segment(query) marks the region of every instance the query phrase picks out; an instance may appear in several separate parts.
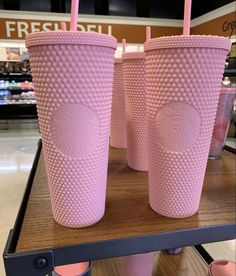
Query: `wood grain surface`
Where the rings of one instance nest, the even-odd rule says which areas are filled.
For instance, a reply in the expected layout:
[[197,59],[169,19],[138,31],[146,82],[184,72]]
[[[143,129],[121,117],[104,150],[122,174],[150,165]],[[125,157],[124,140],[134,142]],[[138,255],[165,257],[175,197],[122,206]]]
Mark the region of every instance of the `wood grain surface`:
[[170,219],[157,214],[150,207],[148,203],[148,182],[147,173],[134,171],[127,166],[125,161],[126,155],[126,150],[110,149],[106,210],[105,215],[100,222],[95,225],[82,229],[72,229],[61,226],[53,220],[48,190],[47,183],[47,179],[42,152],[35,176],[31,193],[22,227],[17,246],[16,252],[29,251],[33,250],[66,246],[84,243],[131,237],[163,232],[206,227],[231,223],[235,223],[235,199],[236,201],[235,188],[236,179],[235,170],[235,155],[228,152],[224,152],[223,157],[218,160],[210,160],[208,163],[204,184],[202,197],[199,212],[195,215],[189,218],[183,219]]
[[[208,271],[208,267],[204,261],[192,247],[185,247],[182,253],[178,255],[174,256],[169,255],[164,252],[158,252],[155,254],[153,266],[153,276],[207,276]],[[92,276],[120,276],[120,265],[124,257],[122,258],[117,258],[104,260],[100,261],[96,261],[92,262]],[[126,275],[129,276],[134,276],[132,275]]]

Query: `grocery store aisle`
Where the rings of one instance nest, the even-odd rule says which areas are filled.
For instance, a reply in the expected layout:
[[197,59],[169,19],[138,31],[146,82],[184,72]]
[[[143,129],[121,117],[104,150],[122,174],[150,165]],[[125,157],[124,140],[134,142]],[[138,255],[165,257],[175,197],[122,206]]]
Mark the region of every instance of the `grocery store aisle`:
[[2,260],[2,254],[9,231],[13,226],[26,184],[29,172],[31,168],[35,153],[36,152],[39,135],[37,130],[30,131],[30,130],[23,131],[17,130],[19,131],[0,131],[0,250],[1,254],[0,267],[0,275],[4,276],[5,272]]

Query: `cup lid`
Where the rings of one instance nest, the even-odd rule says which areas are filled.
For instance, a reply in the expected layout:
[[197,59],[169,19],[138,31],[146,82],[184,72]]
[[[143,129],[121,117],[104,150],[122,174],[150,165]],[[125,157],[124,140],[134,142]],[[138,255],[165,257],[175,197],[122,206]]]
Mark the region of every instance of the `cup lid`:
[[29,34],[26,38],[25,43],[26,41],[26,46],[27,48],[33,46],[43,45],[64,44],[69,44],[90,45],[108,47],[116,49],[117,45],[117,41],[116,38],[110,35],[102,34],[94,32],[84,32],[62,31],[48,31],[46,32],[37,32]]
[[134,59],[144,59],[145,57],[145,53],[143,52],[126,52],[122,54],[122,58],[123,60]]
[[178,36],[168,36],[151,39],[145,42],[144,47],[144,51],[148,51],[157,49],[174,48],[209,48],[222,49],[229,50],[230,48],[231,42],[229,38],[224,37],[220,36],[202,35],[191,35],[187,36],[182,35]]

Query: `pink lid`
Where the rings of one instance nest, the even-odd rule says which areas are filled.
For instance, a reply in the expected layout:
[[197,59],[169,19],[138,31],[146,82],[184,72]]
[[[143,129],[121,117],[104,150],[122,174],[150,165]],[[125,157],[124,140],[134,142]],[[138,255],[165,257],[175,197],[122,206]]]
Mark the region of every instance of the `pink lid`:
[[148,51],[156,49],[171,48],[195,48],[193,47],[200,48],[216,48],[228,50],[230,49],[231,42],[229,38],[219,36],[201,35],[192,35],[186,36],[180,35],[182,36],[169,36],[151,39],[145,42],[144,47],[144,51]]
[[61,31],[50,31],[48,32],[37,32],[29,34],[26,38],[26,46],[27,48],[33,46],[43,45],[58,44],[73,44],[92,45],[108,47],[116,49],[117,45],[117,40],[112,36],[104,34],[100,34],[95,32],[83,32]]
[[236,94],[236,87],[222,87],[221,90],[221,94]]
[[122,63],[123,61],[123,59],[121,58],[115,58],[115,63]]
[[122,58],[123,60],[132,59],[144,59],[145,57],[145,53],[143,52],[126,52],[122,54]]

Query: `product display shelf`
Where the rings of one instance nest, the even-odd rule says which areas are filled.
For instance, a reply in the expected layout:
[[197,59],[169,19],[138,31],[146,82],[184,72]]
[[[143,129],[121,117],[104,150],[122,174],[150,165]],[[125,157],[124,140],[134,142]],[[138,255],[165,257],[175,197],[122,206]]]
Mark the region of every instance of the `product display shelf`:
[[33,90],[31,89],[11,89],[7,88],[7,91],[8,89],[11,93],[11,95],[17,94],[21,94],[23,92],[28,92]]
[[235,190],[236,173],[235,168],[235,155],[225,150],[220,160],[209,160],[205,177],[202,197],[199,212],[190,218],[182,219],[170,219],[157,214],[148,205],[148,180],[147,173],[134,171],[126,165],[126,150],[110,148],[108,176],[108,182],[106,212],[102,220],[93,226],[82,229],[73,229],[62,227],[53,220],[50,203],[43,154],[40,143],[28,182],[26,190],[16,221],[14,229],[10,232],[4,254],[4,261],[8,276],[17,275],[44,275],[52,271],[54,266],[90,260],[98,260],[153,251],[159,251],[171,248],[189,246],[236,238],[235,227],[235,203],[236,199]]
[[[22,119],[37,119],[37,114],[36,105],[35,103],[17,102],[18,103],[13,102],[9,103],[4,100],[2,100],[0,104],[0,120]],[[32,76],[29,74],[10,73],[8,74],[0,74],[0,81],[18,82],[22,82],[27,81],[32,82]],[[23,92],[27,93],[28,92],[33,90],[28,88],[24,89],[16,87],[8,87],[6,88],[0,88],[0,91],[9,91],[9,92],[11,96],[15,95],[20,94]]]
[[10,80],[21,81],[32,81],[32,77],[31,74],[14,73],[5,74],[1,74],[0,72],[0,80],[7,80],[12,81]]
[[37,117],[37,115],[36,104],[3,104],[1,105],[0,106],[0,120],[23,119],[36,119]]
[[225,69],[224,73],[224,77],[236,77],[236,69]]

